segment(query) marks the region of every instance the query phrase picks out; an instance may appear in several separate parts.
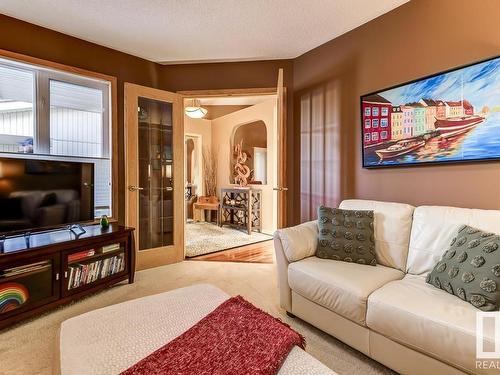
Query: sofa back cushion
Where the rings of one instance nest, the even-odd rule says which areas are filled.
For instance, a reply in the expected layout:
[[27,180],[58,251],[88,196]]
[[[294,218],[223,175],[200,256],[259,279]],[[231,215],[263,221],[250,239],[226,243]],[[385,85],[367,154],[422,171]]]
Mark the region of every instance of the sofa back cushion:
[[426,274],[432,270],[434,266],[441,258],[444,252],[449,249],[450,243],[458,229],[462,225],[467,225],[488,232],[500,234],[500,210],[488,210],[472,209],[438,206],[420,206],[414,210],[413,220],[406,273],[418,275]]
[[398,269],[404,271],[406,267],[410,234],[411,230],[414,207],[407,204],[353,199],[355,200],[344,200],[338,208],[350,210],[368,210],[374,212],[374,228],[376,259],[378,264]]

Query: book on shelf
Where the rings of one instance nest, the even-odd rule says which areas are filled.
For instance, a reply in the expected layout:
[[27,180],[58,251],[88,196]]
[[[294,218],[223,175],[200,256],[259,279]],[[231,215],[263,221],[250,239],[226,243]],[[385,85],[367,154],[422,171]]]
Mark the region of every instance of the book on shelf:
[[102,247],[102,253],[106,253],[115,251],[120,249],[120,243],[113,243],[115,244],[106,245]]
[[76,253],[71,253],[73,254],[68,255],[68,262],[73,262],[75,261],[84,259],[92,256],[95,255],[95,251],[94,249],[90,249],[90,250],[81,251]]
[[85,264],[77,263],[69,266],[68,289],[78,288],[79,287],[124,271],[125,267],[125,262],[124,253],[119,254],[108,258],[97,260],[97,261]]

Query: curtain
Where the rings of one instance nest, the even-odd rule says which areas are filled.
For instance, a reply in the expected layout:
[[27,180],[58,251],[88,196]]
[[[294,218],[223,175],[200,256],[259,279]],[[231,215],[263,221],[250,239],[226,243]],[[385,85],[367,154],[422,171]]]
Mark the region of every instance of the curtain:
[[321,205],[336,207],[340,201],[340,189],[341,185],[340,164],[340,95],[339,84],[334,81],[325,84],[307,91],[300,95],[300,133],[301,151],[300,176],[301,222],[313,220],[317,217],[317,208]]

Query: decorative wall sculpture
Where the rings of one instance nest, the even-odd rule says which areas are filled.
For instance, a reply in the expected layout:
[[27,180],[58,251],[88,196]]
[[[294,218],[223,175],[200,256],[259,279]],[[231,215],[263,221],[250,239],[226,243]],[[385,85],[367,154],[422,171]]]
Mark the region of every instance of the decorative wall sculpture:
[[234,149],[234,153],[236,161],[234,168],[234,177],[235,183],[239,185],[240,187],[244,187],[248,185],[249,180],[251,173],[250,168],[245,164],[248,159],[247,153],[242,149],[243,141],[235,145]]

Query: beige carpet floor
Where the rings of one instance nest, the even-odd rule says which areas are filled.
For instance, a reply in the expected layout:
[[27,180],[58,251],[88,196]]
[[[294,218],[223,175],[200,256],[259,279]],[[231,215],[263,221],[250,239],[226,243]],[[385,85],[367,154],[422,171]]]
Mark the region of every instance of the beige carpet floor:
[[317,329],[298,319],[290,319],[279,307],[275,264],[230,263],[193,261],[187,261],[177,264],[141,271],[136,274],[136,281],[133,285],[121,284],[67,306],[57,309],[42,316],[22,323],[12,328],[0,331],[0,375],[23,374],[51,374],[53,369],[57,332],[61,322],[69,318],[91,310],[132,299],[198,283],[211,283],[232,295],[240,294],[257,306],[282,319],[306,337],[307,343],[307,351],[339,374],[393,374],[390,370]]
[[193,257],[232,248],[239,247],[272,239],[272,236],[263,233],[255,232],[249,235],[244,231],[226,226],[220,227],[213,223],[205,222],[197,222],[190,221],[186,223],[185,240],[186,238],[186,257]]

